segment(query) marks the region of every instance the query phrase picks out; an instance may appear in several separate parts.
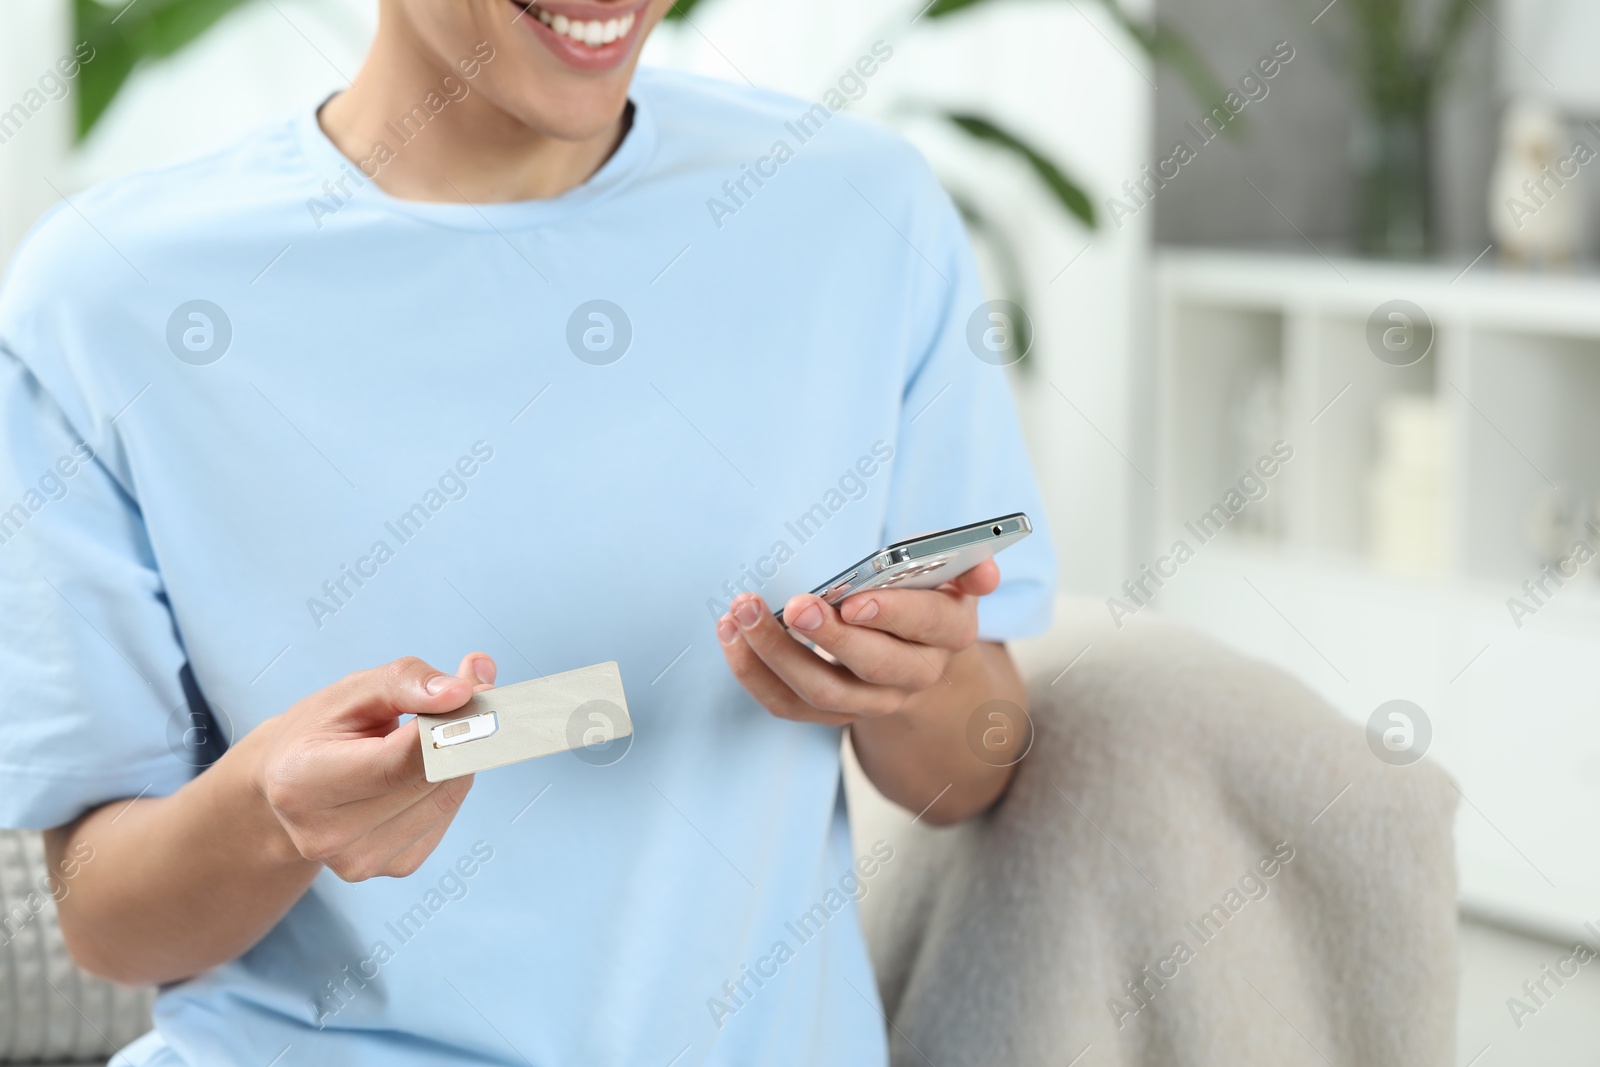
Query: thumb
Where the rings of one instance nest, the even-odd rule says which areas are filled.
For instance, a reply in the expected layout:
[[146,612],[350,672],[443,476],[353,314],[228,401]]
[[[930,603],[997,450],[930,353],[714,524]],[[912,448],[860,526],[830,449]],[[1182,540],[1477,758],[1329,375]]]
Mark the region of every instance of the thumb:
[[438,669],[415,657],[404,657],[381,666],[356,672],[335,685],[331,694],[334,714],[353,725],[368,727],[391,724],[401,715],[448,713],[466,704],[473,692],[471,682]]
[[958,592],[964,595],[981,597],[990,594],[998,587],[1000,580],[1000,570],[996,561],[989,559],[980,563],[951,581],[950,585]]
[[497,675],[497,664],[487,653],[474,652],[464,656],[455,674],[473,684],[473,692],[481,692],[493,688]]

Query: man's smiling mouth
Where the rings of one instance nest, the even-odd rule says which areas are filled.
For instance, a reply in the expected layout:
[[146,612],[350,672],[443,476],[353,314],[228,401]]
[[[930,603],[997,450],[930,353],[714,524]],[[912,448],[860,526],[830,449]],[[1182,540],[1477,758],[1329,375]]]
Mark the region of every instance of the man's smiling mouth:
[[592,48],[600,48],[628,35],[636,22],[636,13],[630,12],[618,18],[603,20],[582,20],[571,18],[563,14],[553,13],[536,4],[527,8],[527,13],[536,18],[555,33]]

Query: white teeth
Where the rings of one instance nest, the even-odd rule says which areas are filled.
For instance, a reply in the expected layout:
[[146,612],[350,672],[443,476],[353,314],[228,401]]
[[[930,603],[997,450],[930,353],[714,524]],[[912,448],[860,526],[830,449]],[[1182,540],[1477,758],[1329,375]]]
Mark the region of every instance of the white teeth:
[[584,21],[572,19],[564,15],[551,13],[541,8],[533,7],[536,17],[555,32],[592,47],[599,47],[627,36],[635,24],[636,18],[634,12],[617,19]]

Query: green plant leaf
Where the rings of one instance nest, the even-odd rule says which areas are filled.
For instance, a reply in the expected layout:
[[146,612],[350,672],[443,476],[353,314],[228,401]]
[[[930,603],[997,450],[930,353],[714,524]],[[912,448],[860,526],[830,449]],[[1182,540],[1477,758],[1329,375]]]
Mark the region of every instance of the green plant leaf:
[[[1204,59],[1185,37],[1160,20],[1146,21],[1130,13],[1119,0],[1097,0],[1116,24],[1158,64],[1164,64],[1175,72],[1207,111],[1223,107],[1227,92]],[[964,12],[989,0],[936,0],[923,13],[924,17],[937,19]],[[1229,133],[1240,133],[1246,126],[1242,115],[1226,126]],[[1463,4],[1470,0],[1454,0]]]
[[987,118],[975,114],[958,112],[942,112],[943,117],[975,139],[1000,148],[1021,159],[1047,187],[1061,206],[1091,230],[1098,226],[1095,208],[1087,193],[1053,161],[1024,139]]
[[73,0],[76,40],[93,50],[90,59],[82,65],[77,103],[77,136],[80,141],[92,130],[130,75],[142,62],[171,56],[195,40],[229,12],[250,0],[141,0],[112,7],[93,0]]
[[1426,73],[1436,92],[1449,79],[1459,54],[1459,46],[1465,30],[1469,13],[1476,10],[1475,0],[1452,0],[1439,15],[1438,24],[1427,54]]
[[1031,357],[1034,337],[1026,277],[1015,243],[1008,232],[994,221],[973,201],[953,191],[951,197],[973,237],[983,242],[995,255],[996,266],[1001,276],[1002,291],[1023,309],[1023,320],[1017,326],[1026,332],[1020,341],[1024,354],[1015,367],[1020,373],[1027,374],[1033,370],[1035,361]]
[[664,20],[673,21],[687,20],[688,17],[702,0],[677,0],[664,16]]
[[923,13],[923,17],[932,18],[941,18],[979,4],[986,0],[935,0]]
[[[1183,35],[1158,19],[1147,22],[1129,13],[1119,0],[1098,0],[1116,24],[1146,52],[1155,63],[1165,65],[1182,79],[1198,102],[1208,111],[1225,106],[1227,91],[1205,60]],[[1230,132],[1240,132],[1244,127],[1244,115],[1238,115],[1224,128]]]

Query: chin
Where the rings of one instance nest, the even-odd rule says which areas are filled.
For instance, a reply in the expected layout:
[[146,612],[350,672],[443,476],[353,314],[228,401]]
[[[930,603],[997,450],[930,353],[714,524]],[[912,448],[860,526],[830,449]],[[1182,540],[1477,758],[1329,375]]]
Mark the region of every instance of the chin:
[[502,108],[532,128],[564,140],[583,140],[603,135],[625,110],[627,93],[644,41],[665,7],[659,0],[544,0],[529,7],[525,1],[505,0],[515,19],[508,27],[511,63],[497,69],[493,95]]
[[626,108],[629,79],[621,79],[614,85],[542,85],[535,89],[525,86],[514,87],[498,101],[503,109],[530,128],[560,140],[583,141],[606,135]]
[[[444,66],[453,65],[458,55],[475,54],[484,61],[476,85],[495,106],[530,129],[563,140],[582,141],[606,135],[623,112],[630,83],[646,38],[670,7],[669,0],[491,0],[392,0],[414,34]],[[492,63],[479,49],[491,49]]]

